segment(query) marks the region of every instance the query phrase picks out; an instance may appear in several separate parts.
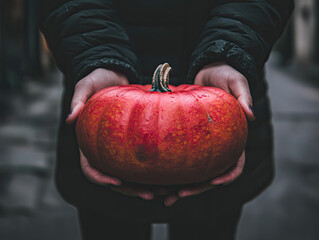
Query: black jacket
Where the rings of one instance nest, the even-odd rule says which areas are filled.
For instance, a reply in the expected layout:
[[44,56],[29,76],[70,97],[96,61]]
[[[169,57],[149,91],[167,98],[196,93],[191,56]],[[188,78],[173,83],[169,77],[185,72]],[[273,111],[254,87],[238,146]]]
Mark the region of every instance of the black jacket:
[[[254,197],[270,183],[273,176],[272,139],[272,130],[270,122],[270,114],[263,71],[264,65],[268,58],[272,47],[281,34],[293,8],[293,0],[200,0],[196,1],[184,0],[134,0],[74,0],[72,1],[59,1],[46,6],[48,10],[44,15],[41,29],[45,36],[59,68],[65,75],[65,91],[63,101],[63,109],[59,133],[56,177],[58,190],[67,201],[77,206],[95,209],[119,217],[139,217],[144,220],[159,221],[175,221],[196,219],[209,220],[224,200],[243,203]],[[173,68],[171,83],[177,85],[183,83],[192,83],[198,71],[205,65],[217,61],[224,61],[242,73],[248,80],[253,99],[257,120],[249,124],[249,134],[246,150],[246,163],[243,175],[229,186],[224,186],[197,196],[186,198],[169,208],[164,207],[161,199],[150,201],[124,196],[107,188],[95,185],[86,180],[80,169],[78,148],[74,128],[65,124],[64,120],[68,113],[74,87],[77,82],[93,70],[100,67],[119,71],[125,74],[131,83],[150,83],[152,74],[159,63],[168,62]]]

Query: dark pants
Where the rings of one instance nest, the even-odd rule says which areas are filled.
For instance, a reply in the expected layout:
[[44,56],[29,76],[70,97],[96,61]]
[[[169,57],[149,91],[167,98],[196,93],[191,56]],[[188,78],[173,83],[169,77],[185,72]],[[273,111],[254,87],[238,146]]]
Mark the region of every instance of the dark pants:
[[[128,240],[126,239],[135,240],[150,240],[150,224],[146,223],[130,222],[124,219],[117,219],[111,218],[106,215],[82,209],[79,209],[79,217],[83,240]],[[215,219],[214,224],[210,223],[188,224],[171,223],[169,226],[170,234],[170,240],[234,240],[237,224],[240,217],[242,206],[235,207],[225,208]]]

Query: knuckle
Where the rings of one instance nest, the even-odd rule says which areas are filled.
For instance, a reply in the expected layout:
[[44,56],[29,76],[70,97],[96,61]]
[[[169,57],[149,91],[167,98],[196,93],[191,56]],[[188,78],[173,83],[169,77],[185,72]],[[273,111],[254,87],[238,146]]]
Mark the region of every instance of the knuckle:
[[246,82],[248,82],[245,76],[240,73],[238,73],[237,79],[242,82],[248,83]]
[[81,79],[80,81],[76,83],[75,88],[75,90],[77,90],[83,86],[83,82]]
[[83,103],[81,100],[77,99],[73,99],[72,102],[72,104],[75,108],[75,106],[80,105]]
[[248,102],[249,104],[252,103],[252,98],[250,93],[248,92],[246,92],[242,94],[241,97],[242,97],[244,101]]
[[226,77],[228,83],[229,82],[231,84],[237,82],[238,80],[237,76],[231,73],[228,73]]
[[88,76],[84,78],[77,82],[75,86],[75,90],[80,90],[78,89],[86,88],[86,89],[91,86],[94,85],[95,80],[94,76]]
[[91,76],[86,79],[86,83],[90,86],[94,86],[94,85],[97,80],[94,76],[95,75]]

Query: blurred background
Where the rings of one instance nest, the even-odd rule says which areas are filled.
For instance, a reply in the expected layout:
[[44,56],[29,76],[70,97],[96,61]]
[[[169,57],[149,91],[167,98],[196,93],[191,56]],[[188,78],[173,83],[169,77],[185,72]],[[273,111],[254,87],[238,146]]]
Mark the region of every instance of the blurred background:
[[[56,191],[53,181],[53,175],[55,158],[56,136],[62,87],[62,75],[56,68],[43,37],[38,30],[38,0],[0,0],[0,240],[27,240],[80,239],[79,228],[75,209],[63,201]],[[276,45],[267,65],[267,76],[272,103],[275,135],[276,176],[272,185],[256,199],[245,206],[238,230],[238,240],[301,240],[319,240],[319,43],[319,0],[296,0],[296,8],[292,19],[284,34]],[[152,240],[165,240],[167,226],[162,224],[153,225]]]

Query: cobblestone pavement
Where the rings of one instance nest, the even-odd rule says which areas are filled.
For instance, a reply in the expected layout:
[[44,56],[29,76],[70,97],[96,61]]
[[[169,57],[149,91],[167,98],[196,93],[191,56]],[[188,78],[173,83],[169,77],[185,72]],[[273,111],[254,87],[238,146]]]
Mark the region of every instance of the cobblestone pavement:
[[267,70],[267,78],[269,82],[270,97],[272,105],[274,122],[275,144],[276,176],[272,185],[262,194],[258,198],[246,205],[239,225],[238,234],[238,240],[298,240],[302,239],[309,240],[319,240],[319,89],[312,87],[300,78],[268,64]]
[[12,93],[1,92],[0,97],[1,106],[0,127],[0,240],[61,240],[80,239],[79,230],[75,210],[64,202],[57,193],[53,183],[53,173],[55,157],[56,137],[57,124],[59,116],[60,99],[62,92],[61,74],[57,71],[40,80],[26,80],[22,91]]
[[[64,202],[57,193],[53,183],[53,174],[55,155],[55,143],[60,101],[62,91],[61,76],[58,72],[54,72],[40,82],[33,80],[26,81],[24,90],[17,93],[0,92],[0,224],[0,240],[58,240],[80,239],[79,228],[75,209]],[[295,76],[288,73],[282,69],[275,68],[272,64],[268,64],[268,73],[270,96],[272,100],[275,135],[276,177],[271,187],[253,201],[246,205],[238,229],[238,240],[301,240],[319,240],[319,191],[318,187],[319,177],[319,89],[311,87]],[[151,226],[153,230],[152,240],[166,240],[165,224]]]

